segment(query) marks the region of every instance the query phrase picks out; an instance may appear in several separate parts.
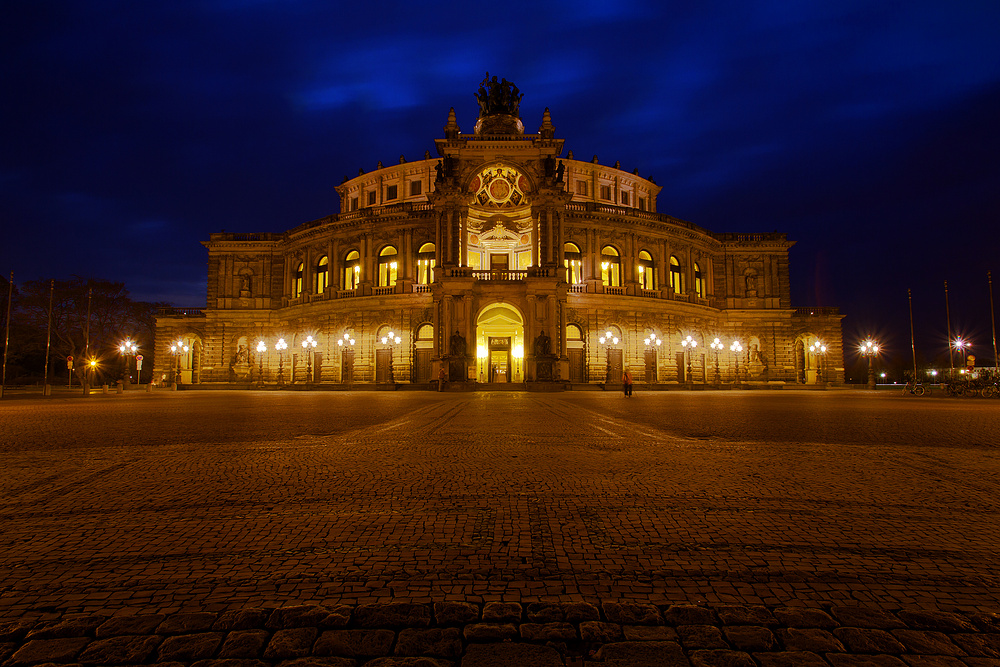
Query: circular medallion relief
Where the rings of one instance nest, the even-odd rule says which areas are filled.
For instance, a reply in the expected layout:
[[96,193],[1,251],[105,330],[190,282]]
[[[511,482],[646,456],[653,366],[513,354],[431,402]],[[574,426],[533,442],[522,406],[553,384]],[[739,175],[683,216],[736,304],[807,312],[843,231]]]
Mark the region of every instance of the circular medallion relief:
[[489,190],[492,199],[499,201],[507,199],[511,191],[510,185],[504,180],[496,179],[490,183]]

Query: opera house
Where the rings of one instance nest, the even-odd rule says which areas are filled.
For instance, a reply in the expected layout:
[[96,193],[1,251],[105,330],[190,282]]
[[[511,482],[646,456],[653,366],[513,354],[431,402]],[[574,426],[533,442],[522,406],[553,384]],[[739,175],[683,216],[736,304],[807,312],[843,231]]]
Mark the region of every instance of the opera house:
[[519,115],[520,94],[512,83],[486,78],[477,95],[481,112],[471,133],[462,133],[452,108],[433,157],[382,166],[339,185],[340,212],[283,232],[210,234],[206,308],[166,310],[157,320],[154,377],[163,383],[335,387],[367,383],[435,387],[443,374],[449,388],[497,387],[566,388],[619,383],[626,368],[639,385],[700,387],[843,383],[841,316],[836,308],[795,308],[790,301],[789,242],[784,233],[715,233],[658,211],[660,186],[632,171],[564,155],[547,108],[536,134],[526,133]]

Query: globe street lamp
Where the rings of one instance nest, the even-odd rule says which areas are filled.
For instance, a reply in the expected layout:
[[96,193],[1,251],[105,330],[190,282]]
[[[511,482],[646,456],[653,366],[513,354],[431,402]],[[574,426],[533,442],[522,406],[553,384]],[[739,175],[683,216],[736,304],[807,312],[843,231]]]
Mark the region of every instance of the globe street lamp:
[[826,367],[824,361],[827,348],[822,342],[817,340],[809,348],[813,355],[817,357],[819,368],[819,374],[821,381],[825,384],[826,382],[826,372],[825,374]]
[[351,338],[349,333],[344,333],[343,337],[337,340],[338,347],[342,350],[342,382],[346,381],[349,384],[353,383],[353,358],[350,358],[349,353],[353,352],[353,347],[355,343],[355,339]]
[[381,343],[388,346],[389,352],[389,357],[388,380],[390,384],[394,383],[393,354],[393,343],[398,345],[401,341],[400,336],[395,336],[393,332],[389,331],[387,336],[381,337]]
[[687,354],[687,372],[686,379],[688,384],[692,384],[692,366],[691,353],[697,346],[697,341],[693,339],[690,335],[681,341],[682,347]]
[[256,350],[258,354],[259,363],[257,387],[262,388],[264,383],[263,378],[263,362],[264,354],[267,350],[267,346],[264,340],[259,340],[256,347]]
[[175,358],[173,383],[175,387],[180,383],[180,355],[186,354],[189,349],[189,347],[182,342],[184,341],[178,341],[172,344],[170,349]]
[[125,371],[123,379],[123,384],[128,384],[130,380],[130,363],[127,358],[131,355],[134,356],[137,352],[138,346],[128,338],[119,347],[120,354],[121,354],[124,361]]
[[606,352],[606,384],[613,384],[613,381],[611,377],[611,345],[618,345],[619,339],[609,330],[599,338],[600,345],[605,346]]
[[653,372],[652,377],[646,379],[647,382],[656,382],[656,356],[657,348],[662,345],[662,340],[658,338],[655,334],[650,334],[650,336],[644,340],[646,348],[647,359],[653,361]]
[[743,350],[743,346],[739,340],[734,340],[731,344],[729,348],[734,354],[734,362],[735,381],[739,384],[739,362],[740,354]]
[[717,336],[710,345],[715,354],[715,384],[721,384],[721,380],[719,368],[719,352],[724,349],[724,345]]
[[287,349],[288,345],[283,338],[279,338],[274,348],[278,351],[279,357],[279,368],[277,380],[277,384],[281,387],[284,383],[283,372],[283,352]]
[[312,359],[313,352],[318,343],[310,334],[306,339],[302,340],[301,344],[303,348],[307,353],[307,384],[312,384],[312,366],[313,368]]
[[876,383],[873,362],[873,357],[877,356],[879,352],[879,348],[878,344],[869,338],[859,345],[860,354],[868,358],[868,389],[875,389]]

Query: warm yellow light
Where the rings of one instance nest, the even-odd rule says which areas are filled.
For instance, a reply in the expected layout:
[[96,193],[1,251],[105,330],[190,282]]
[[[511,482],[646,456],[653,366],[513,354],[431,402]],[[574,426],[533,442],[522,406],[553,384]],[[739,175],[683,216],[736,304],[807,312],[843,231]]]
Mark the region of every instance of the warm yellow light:
[[486,345],[477,345],[477,357],[481,359],[485,359],[488,355],[488,351]]
[[256,350],[259,352],[265,352],[267,349],[266,343],[262,340],[260,340],[256,346]]
[[520,343],[514,346],[512,352],[512,356],[516,359],[520,359],[524,357],[523,347]]
[[381,342],[383,345],[387,343],[387,337],[382,337],[381,340]]

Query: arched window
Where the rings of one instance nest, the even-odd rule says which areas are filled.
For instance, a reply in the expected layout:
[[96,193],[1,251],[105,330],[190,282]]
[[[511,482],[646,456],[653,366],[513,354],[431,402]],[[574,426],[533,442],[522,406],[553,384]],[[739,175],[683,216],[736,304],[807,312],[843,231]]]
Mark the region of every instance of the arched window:
[[431,284],[434,280],[434,273],[436,249],[434,243],[425,243],[419,247],[417,258],[417,279],[419,284]]
[[582,275],[582,255],[580,249],[575,243],[564,243],[564,265],[567,269],[566,278],[567,282],[571,284],[577,284],[583,282]]
[[397,278],[397,251],[395,247],[391,246],[387,246],[379,252],[378,267],[378,286],[383,287],[387,287],[394,286]]
[[637,272],[639,285],[643,289],[650,290],[654,290],[656,287],[655,264],[649,252],[640,250],[638,258]]
[[601,264],[602,282],[605,286],[616,287],[621,286],[620,256],[617,250],[611,246],[605,246],[602,250]]
[[694,273],[695,291],[696,296],[700,298],[705,298],[705,283],[702,271],[699,263],[694,263],[693,266]]
[[683,281],[683,275],[680,263],[676,256],[670,256],[670,287],[674,294],[684,294]]
[[293,284],[293,298],[298,298],[302,296],[303,288],[304,264],[300,262],[297,267],[294,275]]
[[345,259],[344,278],[344,290],[351,290],[357,289],[360,281],[360,274],[361,270],[360,261],[360,254],[356,249],[348,253]]
[[323,294],[329,285],[329,258],[325,255],[319,259],[315,269],[314,292],[317,294]]

